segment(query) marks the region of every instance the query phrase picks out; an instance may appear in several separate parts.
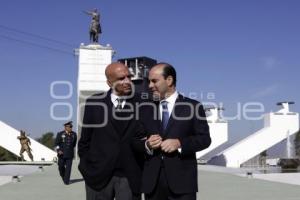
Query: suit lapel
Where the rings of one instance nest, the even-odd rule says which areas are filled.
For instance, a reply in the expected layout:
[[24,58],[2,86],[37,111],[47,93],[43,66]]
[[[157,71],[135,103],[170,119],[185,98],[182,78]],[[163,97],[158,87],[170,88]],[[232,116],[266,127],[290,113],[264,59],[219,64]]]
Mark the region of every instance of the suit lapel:
[[105,96],[104,101],[107,106],[107,117],[108,119],[107,124],[108,128],[112,131],[112,134],[118,136],[119,139],[120,135],[117,132],[116,128],[113,126],[112,122],[113,118],[113,114],[112,113],[114,108],[113,108],[114,106],[112,102],[111,101],[111,91],[110,89],[107,93],[106,98]]
[[[130,111],[130,116],[129,120],[126,120],[125,123],[126,123],[125,125],[123,139],[127,137],[125,136],[127,136],[129,132],[127,131],[129,127],[129,126],[132,122],[135,119],[132,119],[132,111],[131,113]],[[135,111],[133,99],[127,99],[123,109],[128,109],[128,110],[131,109],[129,110],[133,109],[133,114],[135,113]],[[134,107],[133,108],[129,106],[130,104]],[[135,116],[133,115],[133,116],[134,118]],[[127,112],[129,111],[125,111]]]

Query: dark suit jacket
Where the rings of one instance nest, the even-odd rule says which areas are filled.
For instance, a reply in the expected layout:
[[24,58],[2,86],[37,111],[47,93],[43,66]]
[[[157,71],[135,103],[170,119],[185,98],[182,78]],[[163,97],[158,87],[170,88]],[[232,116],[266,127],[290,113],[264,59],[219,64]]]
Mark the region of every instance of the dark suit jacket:
[[[177,194],[198,192],[197,177],[197,163],[195,153],[208,147],[211,142],[209,131],[209,127],[207,123],[205,113],[202,105],[196,101],[179,95],[177,99],[167,126],[167,127],[164,133],[162,130],[161,120],[157,116],[159,116],[159,112],[158,105],[154,106],[141,106],[140,109],[141,120],[149,137],[152,134],[159,133],[164,139],[175,138],[180,139],[182,152],[165,153],[160,150],[155,150],[153,155],[146,154],[147,156],[144,167],[142,182],[142,192],[148,193],[152,192],[156,184],[160,169],[163,163],[169,187],[173,193]],[[176,120],[174,114],[177,118]]]
[[[119,128],[116,123],[112,123],[113,116],[112,111],[113,105],[111,101],[111,90],[108,93],[95,95],[88,99],[85,108],[82,131],[78,146],[78,152],[80,159],[79,169],[87,185],[93,189],[98,191],[105,187],[112,177],[113,176],[115,167],[120,163],[126,163],[123,170],[126,177],[128,178],[130,186],[133,192],[138,193],[140,192],[141,180],[141,171],[142,163],[140,155],[139,155],[132,150],[132,137],[142,130],[140,125],[134,118],[125,122],[125,130],[122,134],[118,132]],[[126,104],[130,103],[134,103],[134,99],[126,100]]]
[[62,132],[58,132],[56,137],[55,144],[58,148],[57,147],[57,151],[60,150],[63,152],[63,155],[57,157],[66,158],[72,159],[74,156],[74,148],[76,145],[77,140],[77,136],[75,132],[72,131],[70,135],[67,135],[65,131],[60,131]]

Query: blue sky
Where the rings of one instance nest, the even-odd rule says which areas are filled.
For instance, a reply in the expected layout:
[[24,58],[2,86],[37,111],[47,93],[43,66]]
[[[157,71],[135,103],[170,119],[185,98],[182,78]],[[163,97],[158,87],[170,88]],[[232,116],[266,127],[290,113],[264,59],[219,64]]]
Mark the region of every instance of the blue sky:
[[[82,43],[89,43],[88,30],[90,18],[81,11],[96,8],[100,9],[103,33],[99,39],[102,45],[110,44],[117,53],[114,59],[138,56],[145,56],[170,63],[178,70],[178,90],[186,94],[193,93],[203,102],[212,100],[207,99],[208,93],[214,93],[214,102],[224,104],[225,110],[224,115],[232,116],[236,114],[239,103],[243,105],[248,102],[261,102],[266,112],[277,110],[276,102],[288,100],[297,102],[291,107],[294,112],[300,112],[300,95],[295,88],[299,85],[300,45],[300,29],[299,25],[300,13],[300,1],[294,0],[188,0],[184,1],[164,0],[126,0],[87,0],[83,1],[33,0],[1,0],[0,25],[0,120],[18,129],[24,129],[35,138],[48,131],[58,132],[64,122],[50,119],[50,106],[57,102],[70,103],[73,107],[72,121],[76,121],[76,91],[78,59],[72,52]],[[235,141],[262,127],[262,121],[242,120],[229,121],[230,140]],[[53,99],[50,94],[50,83],[62,80],[71,82],[73,86],[72,97],[64,100]],[[55,87],[55,93],[63,95],[69,92],[67,88]],[[67,110],[56,110],[57,115],[68,115]],[[59,43],[43,39],[41,37],[52,39]]]

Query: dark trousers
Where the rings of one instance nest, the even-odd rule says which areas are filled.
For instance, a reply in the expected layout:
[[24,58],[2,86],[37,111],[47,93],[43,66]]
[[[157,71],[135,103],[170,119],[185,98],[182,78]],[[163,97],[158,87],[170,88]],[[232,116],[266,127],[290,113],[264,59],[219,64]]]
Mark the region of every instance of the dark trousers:
[[149,194],[145,194],[145,200],[196,200],[196,193],[178,194],[177,194],[173,192],[169,189],[167,179],[165,173],[165,169],[163,166],[160,170],[159,179],[158,177],[157,183],[153,192]]
[[71,171],[72,165],[72,160],[74,159],[70,158],[66,158],[60,157],[58,159],[58,165],[59,173],[65,184],[69,184],[70,180]]
[[115,197],[115,200],[141,200],[141,194],[133,194],[130,188],[127,178],[123,177],[119,177],[113,176],[110,181],[104,188],[99,191],[96,191],[86,185],[86,200],[114,200]]

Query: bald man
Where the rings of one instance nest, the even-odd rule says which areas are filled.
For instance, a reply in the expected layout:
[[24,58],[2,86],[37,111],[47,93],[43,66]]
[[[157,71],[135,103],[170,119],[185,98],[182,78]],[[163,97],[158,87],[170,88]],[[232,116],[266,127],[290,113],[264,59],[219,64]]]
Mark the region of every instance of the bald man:
[[134,106],[135,100],[132,87],[131,76],[127,67],[121,63],[113,63],[108,65],[105,71],[107,82],[110,88],[108,92],[100,94],[94,95],[87,100],[84,113],[81,136],[78,145],[78,153],[80,157],[79,169],[84,178],[86,186],[86,199],[89,200],[120,200],[136,200],[141,199],[140,191],[141,181],[141,168],[143,164],[143,155],[135,152],[132,147],[133,139],[134,135],[140,135],[142,128],[134,117],[135,110]]

